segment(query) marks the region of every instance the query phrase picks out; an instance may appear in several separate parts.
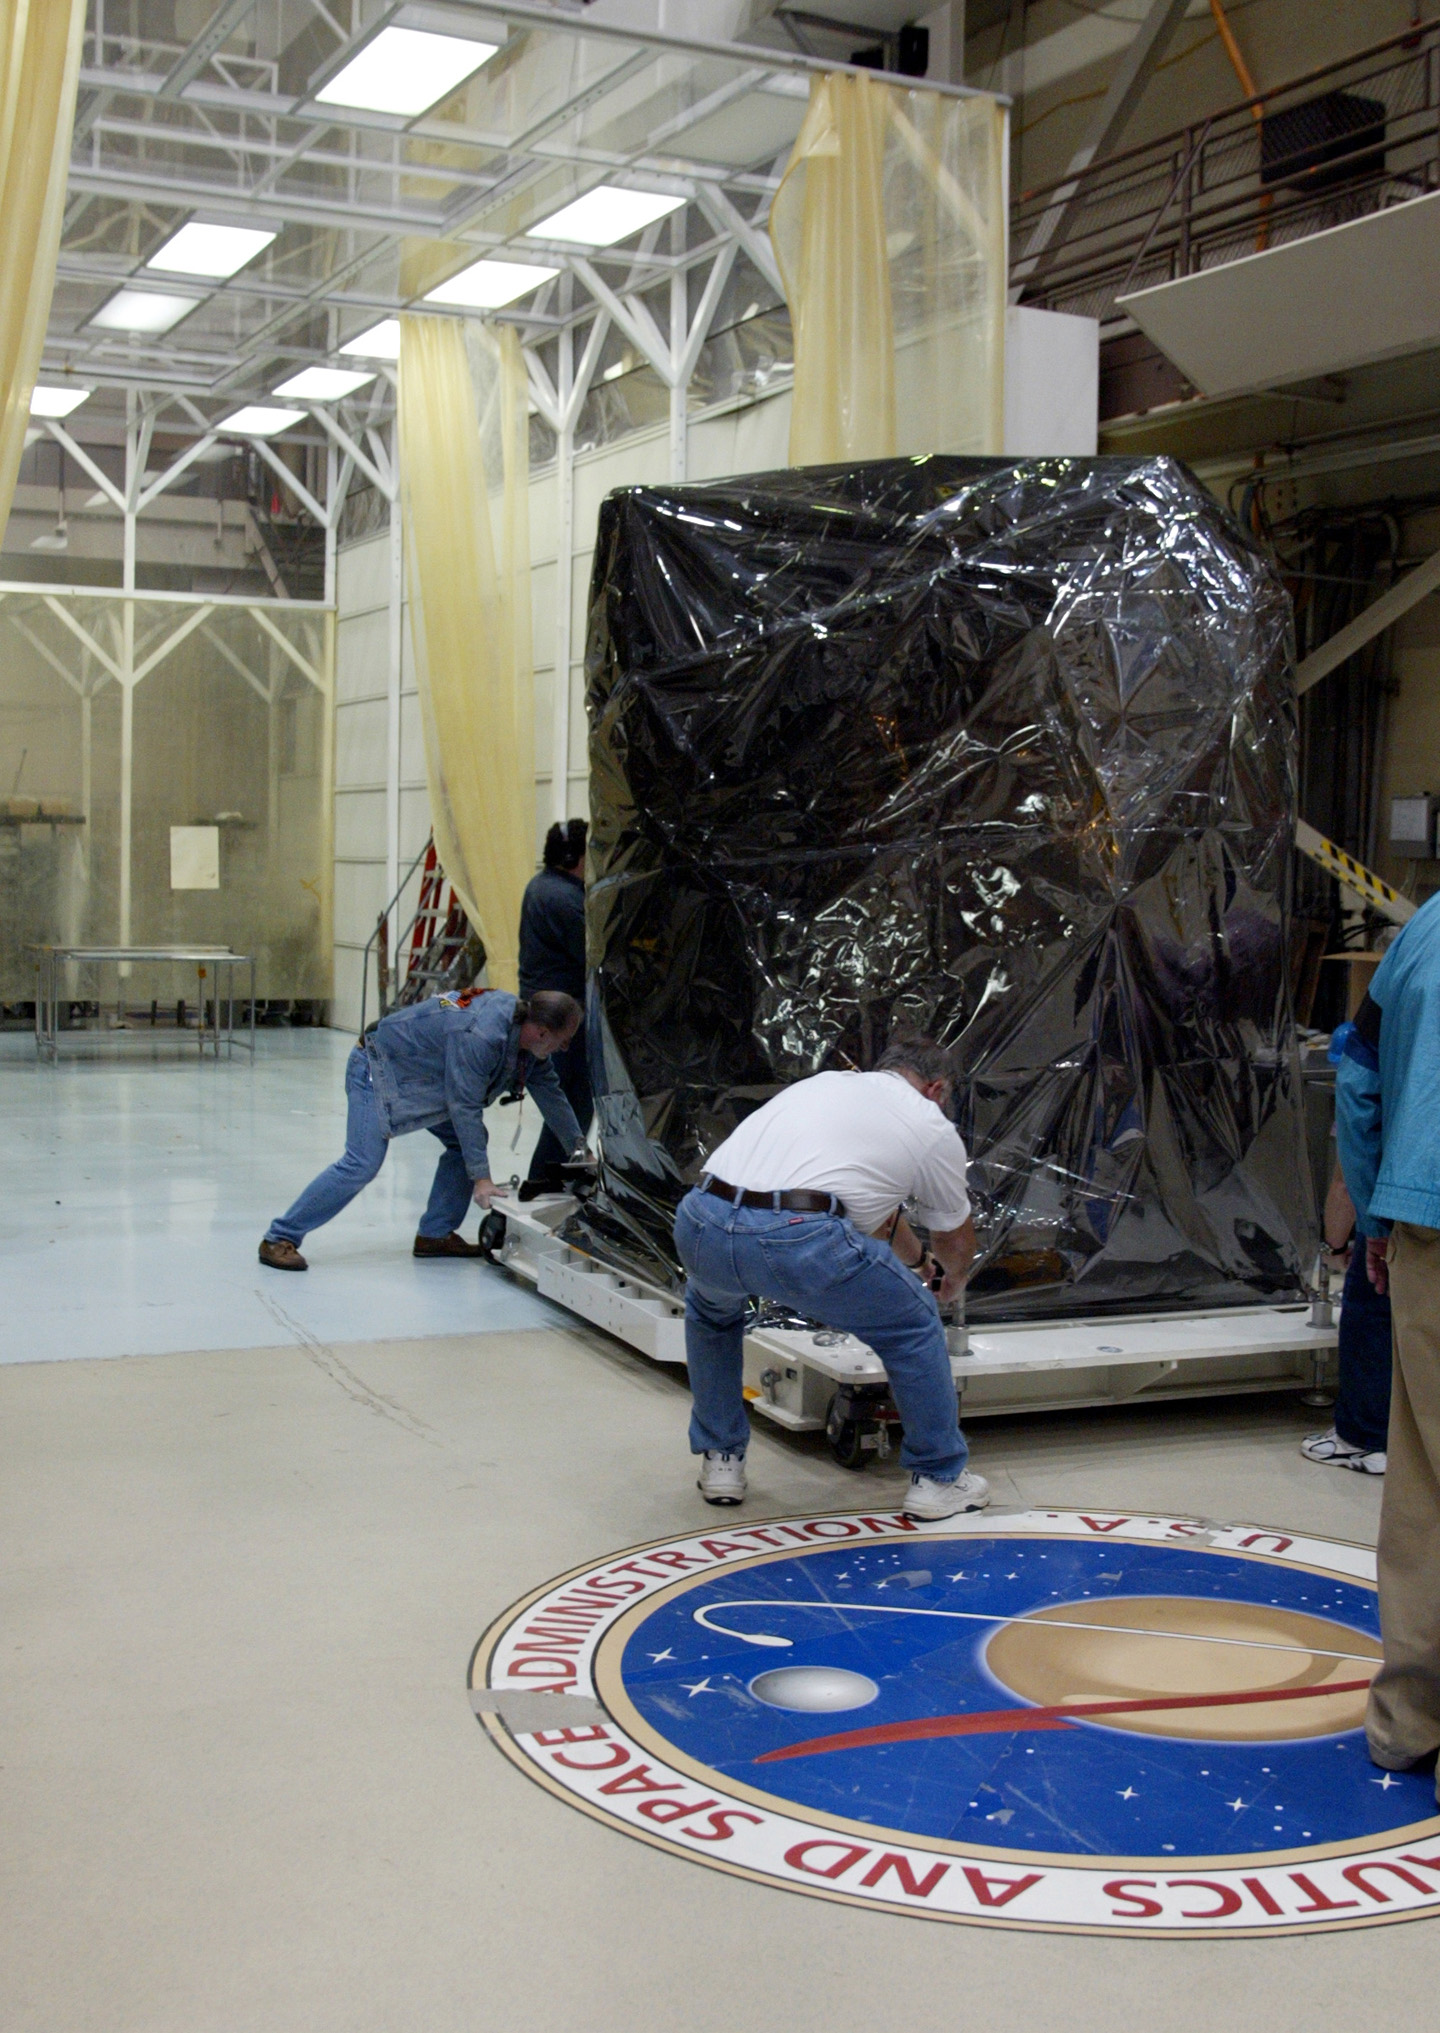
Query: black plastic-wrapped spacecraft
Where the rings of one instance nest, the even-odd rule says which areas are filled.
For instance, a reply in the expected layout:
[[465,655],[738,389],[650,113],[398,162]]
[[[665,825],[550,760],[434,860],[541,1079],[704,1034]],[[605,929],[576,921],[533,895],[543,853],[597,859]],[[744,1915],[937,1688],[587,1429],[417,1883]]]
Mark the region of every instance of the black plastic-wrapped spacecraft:
[[591,1048],[603,1152],[600,1188],[574,1230],[610,1258],[673,1283],[672,1209],[734,1123],[788,1082],[826,1068],[870,1066],[898,1027],[930,1032],[952,1047],[982,1253],[968,1308],[976,1320],[1251,1303],[1300,1293],[1315,1224],[1287,969],[1295,730],[1289,602],[1273,570],[1244,532],[1182,467],[1167,459],[994,460],[939,456],[614,493],[600,514],[587,662],[592,765]]

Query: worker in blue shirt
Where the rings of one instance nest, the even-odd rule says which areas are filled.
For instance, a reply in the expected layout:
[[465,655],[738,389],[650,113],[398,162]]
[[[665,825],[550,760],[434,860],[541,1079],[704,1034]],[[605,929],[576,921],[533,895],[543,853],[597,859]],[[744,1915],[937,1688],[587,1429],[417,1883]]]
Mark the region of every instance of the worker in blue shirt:
[[481,1257],[485,1252],[457,1234],[472,1199],[486,1212],[504,1192],[491,1177],[484,1109],[508,1092],[529,1093],[568,1155],[583,1148],[583,1133],[550,1062],[571,1041],[581,1020],[580,1006],[567,994],[546,990],[526,1002],[500,990],[443,995],[391,1012],[351,1052],[347,1068],[347,1141],[343,1156],[321,1173],[270,1227],[259,1248],[260,1263],[279,1270],[302,1271],[309,1266],[298,1248],[307,1233],[334,1218],[380,1170],[391,1137],[427,1128],[444,1146],[414,1245],[415,1257]]
[[1377,1563],[1384,1660],[1371,1691],[1366,1724],[1371,1756],[1382,1768],[1406,1769],[1440,1750],[1440,896],[1426,903],[1400,932],[1382,962],[1353,1025],[1337,1033],[1337,1140],[1374,1289],[1391,1294],[1394,1346],[1392,1394]]

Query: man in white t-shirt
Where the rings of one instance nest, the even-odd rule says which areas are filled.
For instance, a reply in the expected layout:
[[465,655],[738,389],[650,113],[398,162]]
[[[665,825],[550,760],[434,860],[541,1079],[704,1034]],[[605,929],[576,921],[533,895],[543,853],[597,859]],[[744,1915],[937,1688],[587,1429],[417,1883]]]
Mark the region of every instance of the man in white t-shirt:
[[[892,1044],[871,1073],[827,1072],[796,1083],[752,1114],[711,1154],[705,1175],[677,1209],[674,1236],[687,1273],[686,1344],[693,1405],[689,1442],[702,1461],[698,1488],[710,1504],[738,1504],[744,1496],[748,1422],[742,1390],[742,1343],[747,1300],[766,1297],[867,1343],[883,1361],[905,1432],[901,1460],[913,1473],[904,1509],[913,1517],[935,1519],[984,1508],[990,1497],[985,1479],[968,1471],[947,1347],[932,1283],[944,1302],[959,1296],[975,1252],[963,1142],[947,1114],[953,1083],[948,1053],[928,1039]],[[931,1261],[900,1211],[909,1200],[931,1235]]]

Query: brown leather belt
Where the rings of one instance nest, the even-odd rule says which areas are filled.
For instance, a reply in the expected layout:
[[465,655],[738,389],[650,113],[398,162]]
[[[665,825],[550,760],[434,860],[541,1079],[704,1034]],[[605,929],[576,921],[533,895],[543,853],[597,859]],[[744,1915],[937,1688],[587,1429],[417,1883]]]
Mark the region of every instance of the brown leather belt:
[[847,1215],[844,1203],[836,1196],[805,1190],[788,1190],[766,1191],[747,1189],[737,1189],[718,1179],[710,1178],[703,1182],[703,1190],[734,1205],[775,1210],[829,1214],[843,1219]]

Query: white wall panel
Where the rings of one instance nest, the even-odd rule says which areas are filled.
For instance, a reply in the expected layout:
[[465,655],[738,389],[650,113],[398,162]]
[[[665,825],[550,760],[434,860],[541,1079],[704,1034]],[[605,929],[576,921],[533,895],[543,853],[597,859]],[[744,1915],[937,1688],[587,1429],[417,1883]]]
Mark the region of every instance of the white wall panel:
[[337,559],[337,609],[341,617],[387,606],[389,575],[389,533],[340,549]]
[[558,493],[555,468],[550,466],[532,477],[530,488],[530,548],[532,563],[554,557],[557,545]]
[[337,625],[337,700],[343,702],[359,698],[383,695],[387,688],[389,647],[387,613],[383,609],[352,617],[341,617]]
[[339,706],[336,710],[336,736],[335,779],[337,792],[352,786],[371,787],[385,783],[387,761],[387,708],[383,699]]
[[[334,981],[335,991],[331,1006],[331,1027],[353,1031],[358,1029],[360,1014],[360,988],[362,957],[360,950],[337,944],[334,961]],[[367,1013],[367,1022],[374,1009],[370,1009]]]
[[337,791],[335,806],[335,852],[337,860],[370,860],[383,865],[385,850],[385,811],[383,791]]
[[[428,790],[423,781],[416,783],[402,783],[400,799],[400,840],[402,873],[425,845],[431,829]],[[413,899],[407,893],[406,904],[412,907]]]
[[555,639],[555,602],[558,573],[554,556],[536,563],[532,561],[532,646],[536,668],[552,664]]
[[690,478],[695,481],[784,468],[788,463],[788,441],[791,406],[789,390],[770,398],[718,416],[693,421],[689,431],[688,464]]
[[335,874],[335,932],[337,944],[363,945],[373,931],[378,914],[385,901],[383,864],[342,862],[337,864]]
[[400,705],[401,735],[401,760],[400,779],[402,786],[426,782],[426,765],[418,694],[412,691],[402,694]]

